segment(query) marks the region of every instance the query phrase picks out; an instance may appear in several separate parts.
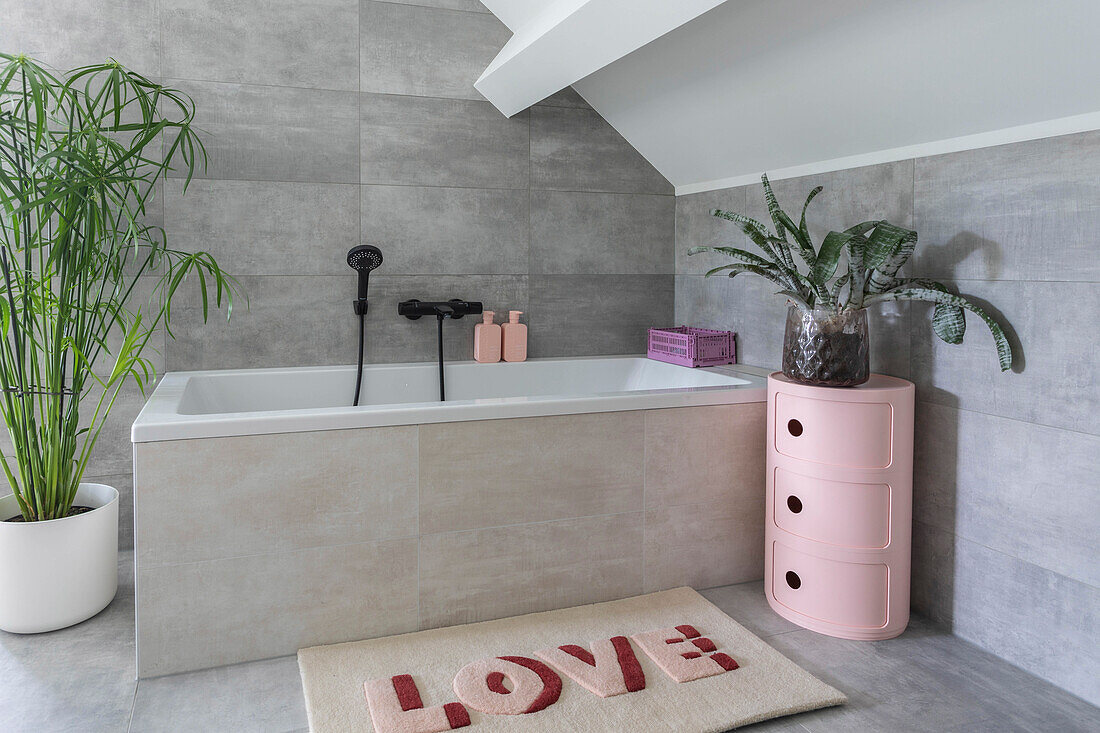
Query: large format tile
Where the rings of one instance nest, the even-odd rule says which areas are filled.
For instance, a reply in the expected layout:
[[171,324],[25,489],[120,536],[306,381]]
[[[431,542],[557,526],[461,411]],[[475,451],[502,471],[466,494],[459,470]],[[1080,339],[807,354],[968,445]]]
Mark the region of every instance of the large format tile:
[[[781,206],[797,224],[807,197],[813,188],[820,185],[824,189],[811,203],[806,215],[807,227],[814,245],[818,248],[829,231],[842,230],[864,221],[884,219],[897,226],[911,227],[913,222],[913,160],[904,160],[801,177],[772,181],[772,188]],[[774,231],[774,226],[767,209],[761,183],[746,187],[746,209],[738,212],[753,217]]]
[[487,13],[487,8],[478,0],[387,0],[390,2],[401,4],[458,10]]
[[531,195],[531,273],[536,274],[666,274],[672,271],[671,252],[674,242],[674,217],[675,201],[673,197],[641,194],[611,194],[556,191],[533,191]]
[[762,509],[765,477],[765,453],[766,403],[755,403],[655,410],[646,410],[646,509],[652,509],[723,500],[731,496],[752,498],[750,507]]
[[390,274],[526,274],[528,269],[529,197],[525,190],[365,185],[361,187],[363,241],[379,246],[385,256],[385,271]]
[[961,538],[956,538],[953,589],[953,632],[1096,705],[1100,702],[1100,589],[1068,578]]
[[692,247],[703,246],[731,246],[759,253],[757,249],[734,223],[714,216],[715,209],[743,213],[747,208],[747,186],[675,197],[675,261],[676,273],[680,275],[703,274],[711,269],[728,263],[731,259],[721,254],[703,253],[691,256],[687,254]]
[[48,633],[23,635],[0,632],[0,731],[71,731],[113,733],[127,730],[135,691],[133,618],[134,610],[132,555],[123,551],[120,555],[118,593],[110,605],[94,617],[78,625]]
[[182,180],[172,179],[165,184],[165,206],[171,246],[191,252],[206,251],[214,255],[220,266],[233,275],[290,275],[347,274],[346,252],[360,240],[359,186],[354,184],[246,181],[193,180],[184,193]]
[[424,536],[420,539],[420,629],[466,623],[628,597],[642,592],[641,550],[643,533],[641,512]]
[[0,26],[3,30],[4,53],[12,54],[23,53],[59,69],[70,69],[88,64],[102,63],[111,57],[142,75],[154,77],[160,75],[161,47],[157,16],[157,4],[143,0],[99,0],[93,3],[86,0],[5,0],[0,7]]
[[763,488],[754,496],[733,496],[708,502],[646,510],[645,518],[644,575],[644,591],[651,592],[684,586],[700,589],[759,579],[764,573]]
[[538,105],[574,108],[591,109],[591,107],[585,99],[571,86],[562,89],[537,103]]
[[763,638],[786,632],[799,630],[800,627],[776,614],[768,605],[763,585],[760,581],[755,581],[702,590],[701,594],[725,613],[753,633]]
[[551,275],[547,276],[532,276],[530,280],[530,356],[569,356],[611,354],[636,354],[645,352],[648,328],[658,324],[670,324],[673,314],[673,275]]
[[952,622],[953,608],[955,549],[956,536],[952,533],[915,519],[912,530],[911,608],[917,612],[949,627]]
[[470,99],[483,99],[472,85],[509,39],[511,33],[495,16],[485,13],[458,12],[434,7],[363,0],[360,6],[360,81],[361,91],[411,95]]
[[1045,425],[1096,434],[1100,433],[1095,416],[1100,409],[1100,370],[1091,341],[1083,336],[1095,330],[1095,314],[1100,313],[1100,283],[1000,282],[965,281],[957,285],[960,291],[974,297],[1018,335],[1009,339],[1017,351],[1013,371],[1004,373],[999,370],[994,342],[982,320],[967,315],[967,335],[962,345],[948,345],[936,338],[927,322],[932,307],[921,303],[913,306],[912,364],[914,379],[923,400]]
[[924,158],[915,161],[916,224],[922,241],[914,261],[914,271],[924,277],[1001,280],[1100,281],[1100,261],[1095,255],[1095,233],[1100,227],[1100,131],[1075,134]]
[[528,113],[523,112],[510,119],[504,117],[488,102],[363,93],[361,97],[361,167],[363,183],[526,189],[528,184],[530,143]]
[[[203,325],[198,297],[192,294],[173,311],[176,339],[168,345],[169,367],[174,370],[354,364],[356,356],[358,324],[350,306],[356,291],[355,273],[349,268],[345,276],[306,277],[245,277],[241,281],[250,298],[247,311],[243,302],[237,303],[231,321],[226,324],[223,313],[213,312],[210,323]],[[376,274],[385,271],[386,264],[370,278],[369,309],[366,319],[365,360],[371,362],[435,361],[436,335],[434,319],[411,321],[397,316],[397,303],[414,297],[423,300],[446,300],[454,298],[483,301],[485,309],[503,313],[510,309],[527,310],[527,276],[393,276]],[[445,322],[445,358],[471,360],[474,318]],[[531,334],[531,344],[543,336]]]
[[[182,90],[194,99],[196,107],[195,123],[206,147],[208,166],[195,174],[199,178],[355,183],[359,181],[359,113],[358,94],[354,92],[191,81],[169,80],[169,84]],[[181,178],[181,170],[169,174]]]
[[1096,560],[1095,542],[1100,530],[1100,494],[1095,492],[1100,436],[1062,430],[923,402],[918,407],[914,486],[914,513],[917,519],[978,543],[1093,586],[1100,586],[1100,564]]
[[594,110],[544,106],[536,106],[531,109],[531,187],[538,189],[635,193],[672,194],[672,185]]
[[417,542],[415,538],[329,547],[138,570],[138,675],[146,677],[290,654],[303,647],[415,631],[417,608]]
[[755,404],[656,410],[646,411],[646,498],[645,587],[647,592],[687,585],[703,589],[762,577],[766,404]]
[[135,453],[135,474],[140,484],[136,513],[142,541],[136,553],[141,570],[159,566],[344,544],[412,537],[417,535],[417,508],[416,425],[378,428],[276,434],[159,442],[139,445]]
[[163,75],[168,77],[214,81],[351,90],[358,90],[359,78],[358,0],[262,0],[244,3],[226,3],[215,0],[163,0],[160,4],[161,32],[164,44]]
[[451,423],[420,426],[420,531],[424,534],[637,511],[643,502],[644,413],[636,411],[569,415],[471,422],[458,432]]
[[[675,322],[681,324],[735,331],[737,335],[737,357],[739,363],[779,369],[781,365],[787,306],[783,298],[775,294],[776,285],[747,273],[734,278],[721,275],[708,278],[695,275],[676,276]],[[887,303],[869,308],[870,346],[870,364],[872,371],[905,378],[909,376],[910,306],[906,303]]]
[[131,727],[132,733],[173,733],[184,730],[199,731],[225,731],[265,733],[297,731],[308,726],[300,673],[295,655],[146,680],[139,683],[135,699]]

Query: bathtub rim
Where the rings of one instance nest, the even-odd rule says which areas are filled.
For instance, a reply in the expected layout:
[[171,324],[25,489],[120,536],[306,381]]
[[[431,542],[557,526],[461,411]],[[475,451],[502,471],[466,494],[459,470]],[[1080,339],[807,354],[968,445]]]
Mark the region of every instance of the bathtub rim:
[[[165,372],[131,426],[131,443],[351,429],[500,419],[766,402],[767,376],[772,370],[746,365],[734,364],[699,369],[746,380],[748,384],[671,388],[576,395],[538,395],[525,398],[500,398],[447,402],[398,403],[366,409],[353,406],[206,414],[181,414],[178,409],[189,378],[229,373],[322,371],[348,369],[347,365],[284,367]],[[549,357],[527,360],[541,362],[647,358],[643,354],[575,357]],[[423,366],[427,361],[397,364],[378,364],[386,367]]]

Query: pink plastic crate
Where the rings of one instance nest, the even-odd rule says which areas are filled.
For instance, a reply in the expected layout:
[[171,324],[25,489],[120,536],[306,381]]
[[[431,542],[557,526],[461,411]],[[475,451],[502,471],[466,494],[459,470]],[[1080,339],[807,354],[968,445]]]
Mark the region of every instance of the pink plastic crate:
[[736,363],[735,340],[735,332],[681,326],[667,329],[652,328],[648,330],[648,358],[689,367],[702,367]]

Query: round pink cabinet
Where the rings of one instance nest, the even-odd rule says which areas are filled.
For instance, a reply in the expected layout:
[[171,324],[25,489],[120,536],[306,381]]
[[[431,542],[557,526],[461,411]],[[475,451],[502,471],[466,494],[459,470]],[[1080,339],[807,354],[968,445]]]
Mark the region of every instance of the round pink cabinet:
[[831,388],[800,385],[775,372],[768,381],[767,474],[765,588],[769,605],[783,617],[806,628],[836,637],[861,640],[890,639],[903,632],[909,620],[912,504],[914,385],[904,380],[876,374],[857,388]]

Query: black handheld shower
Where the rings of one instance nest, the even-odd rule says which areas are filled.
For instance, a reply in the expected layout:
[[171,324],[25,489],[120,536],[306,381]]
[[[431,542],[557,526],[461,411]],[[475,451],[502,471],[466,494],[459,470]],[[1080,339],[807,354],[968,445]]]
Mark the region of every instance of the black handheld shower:
[[357,299],[353,302],[356,315],[363,315],[367,309],[367,293],[369,273],[380,266],[383,260],[381,251],[373,245],[358,245],[349,251],[347,257],[348,264],[359,273]]
[[383,260],[381,251],[376,246],[363,244],[354,247],[348,252],[347,259],[348,264],[358,272],[358,290],[357,299],[353,301],[354,311],[359,318],[358,362],[353,406],[358,406],[360,397],[364,355],[365,317],[368,308],[367,293],[369,273],[380,266]]

